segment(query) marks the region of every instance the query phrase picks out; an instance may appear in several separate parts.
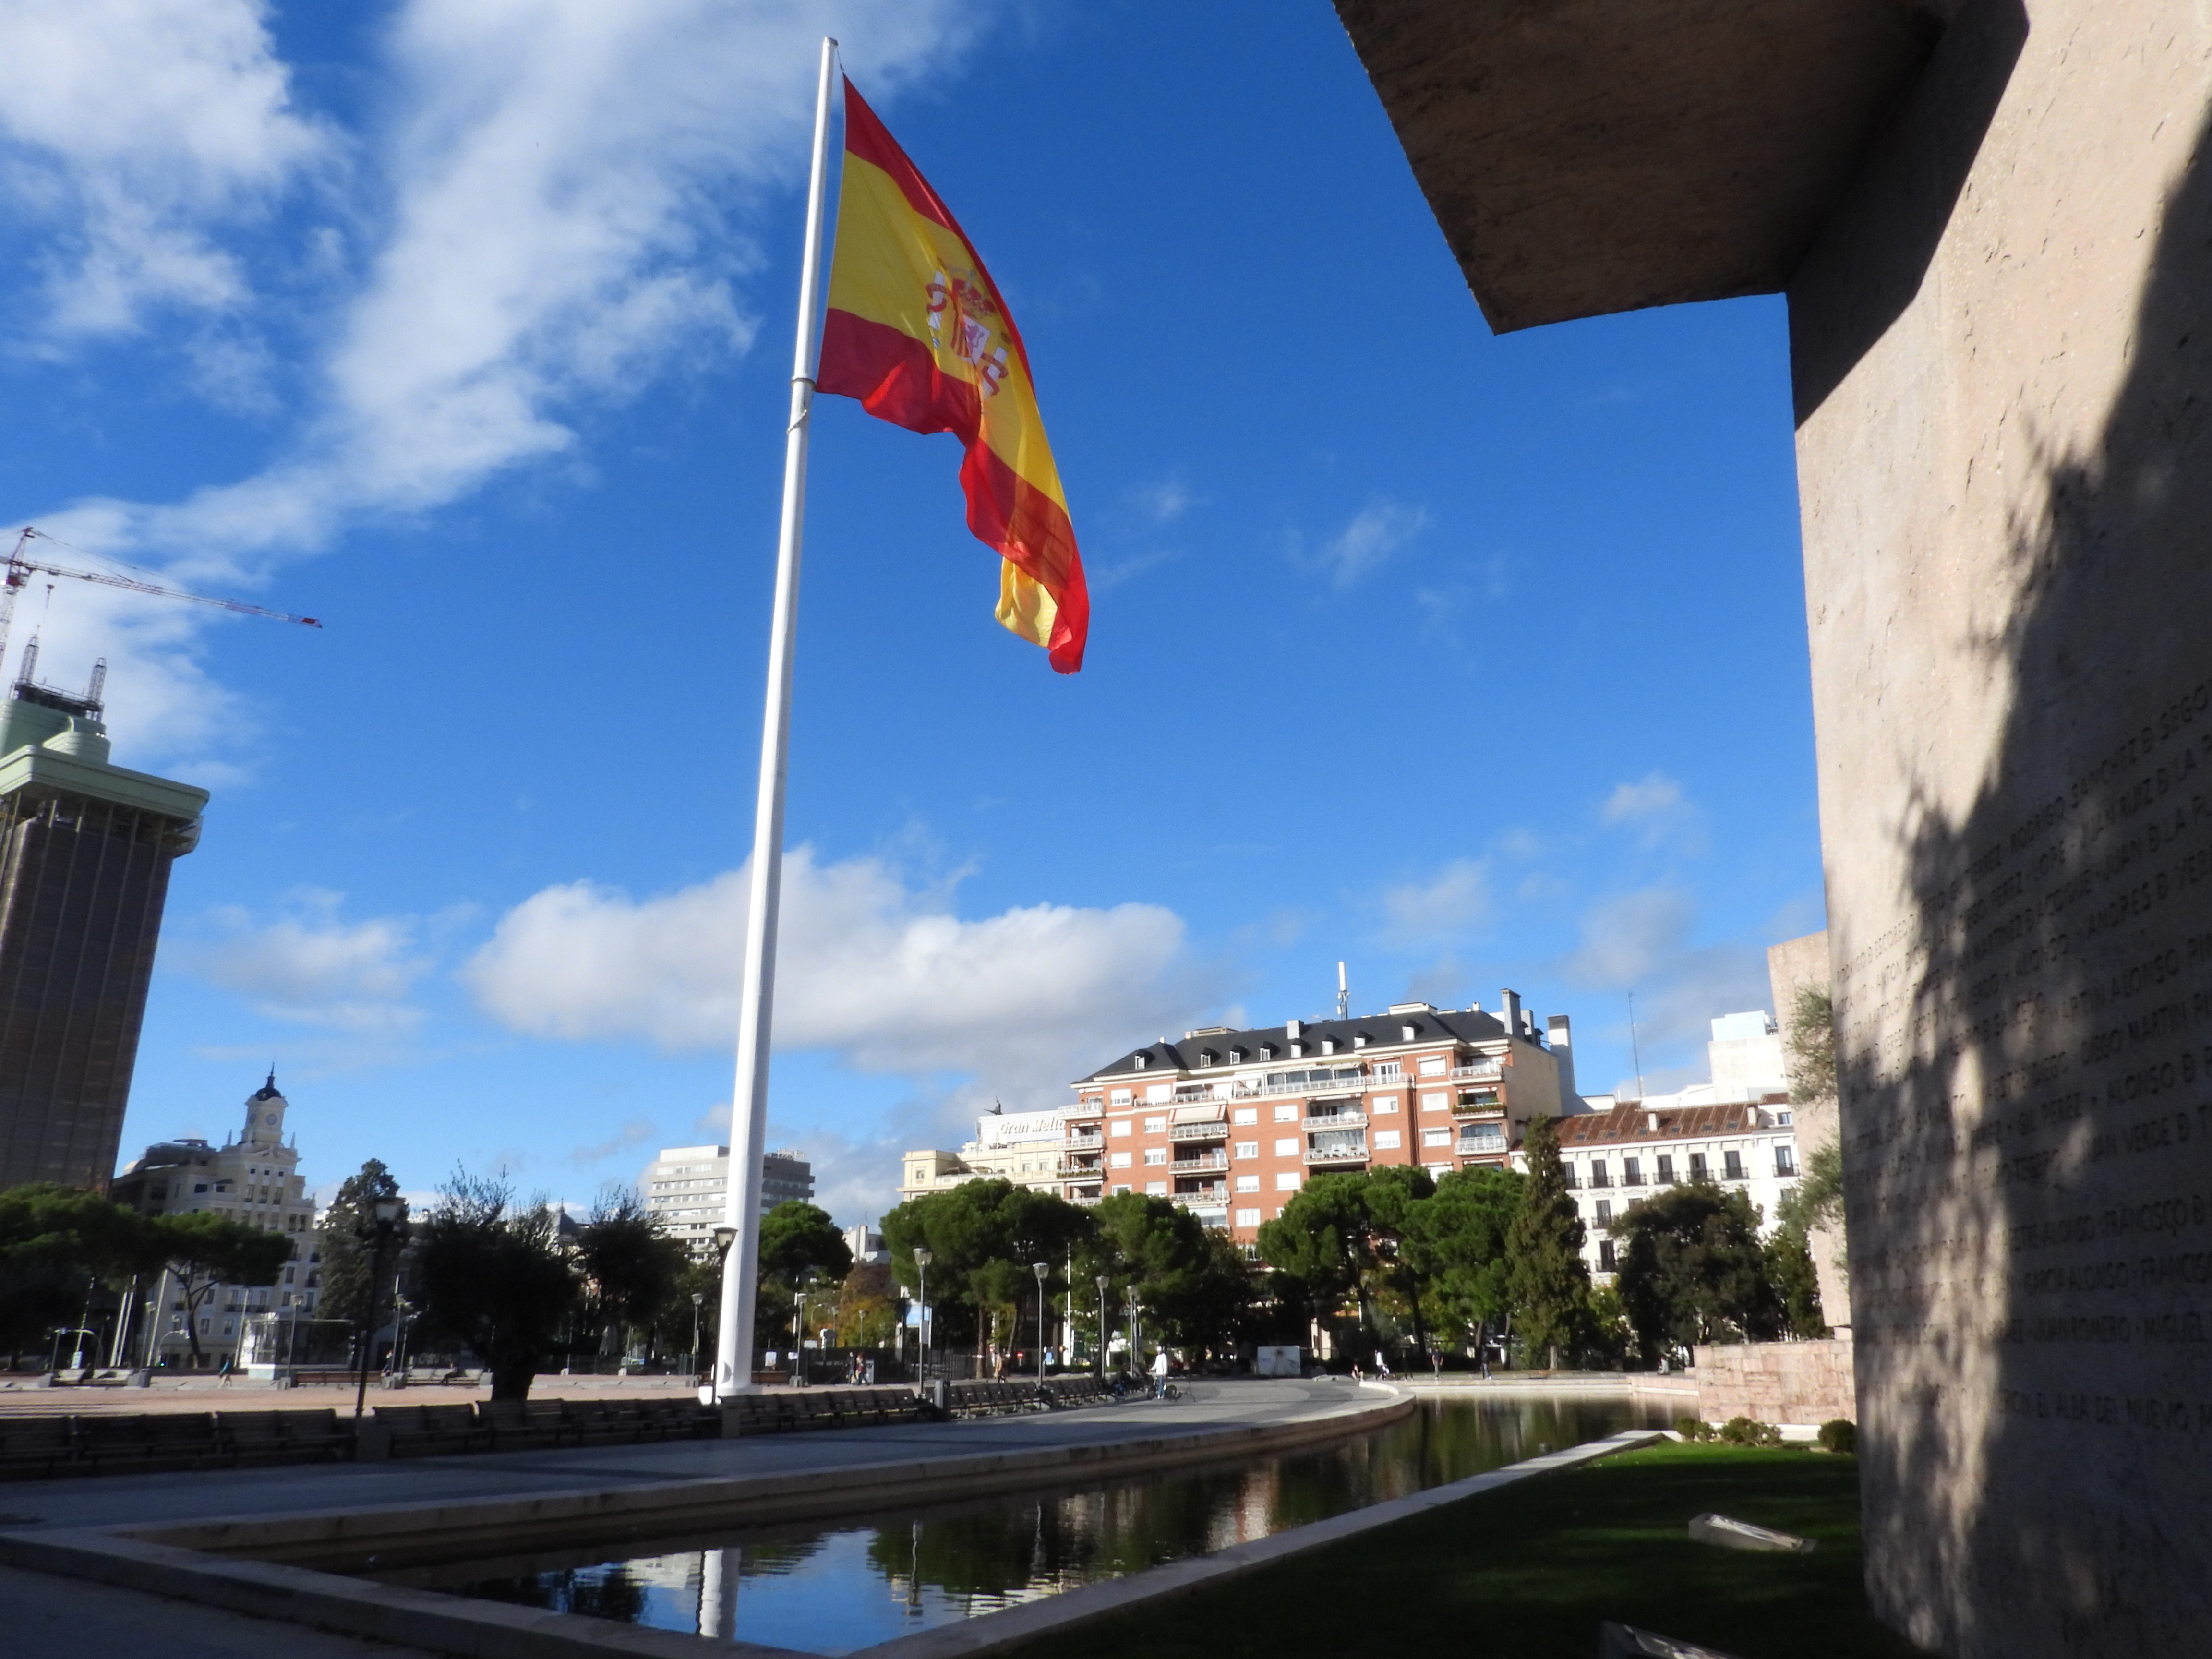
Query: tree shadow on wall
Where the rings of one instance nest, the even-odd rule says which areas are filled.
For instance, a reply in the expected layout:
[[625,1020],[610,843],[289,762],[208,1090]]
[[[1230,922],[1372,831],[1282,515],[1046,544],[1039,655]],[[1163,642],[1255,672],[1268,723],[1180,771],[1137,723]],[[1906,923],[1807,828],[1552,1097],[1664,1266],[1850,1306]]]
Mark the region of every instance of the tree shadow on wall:
[[2049,510],[2009,527],[2010,611],[1972,637],[1984,666],[2014,691],[1988,781],[1963,815],[1931,781],[1903,817],[1912,887],[1901,978],[1885,993],[1838,982],[1843,1000],[1901,998],[1902,1052],[1867,1053],[1866,1028],[1844,1018],[1844,1129],[1870,1589],[1878,1609],[1923,1644],[1970,1659],[2193,1650],[2212,1622],[2203,1550],[2212,1449],[2212,1308],[2201,1310],[2212,1268],[2212,160],[2204,132],[2167,199],[2121,384],[2096,443],[2084,453],[2047,444],[2039,460]]

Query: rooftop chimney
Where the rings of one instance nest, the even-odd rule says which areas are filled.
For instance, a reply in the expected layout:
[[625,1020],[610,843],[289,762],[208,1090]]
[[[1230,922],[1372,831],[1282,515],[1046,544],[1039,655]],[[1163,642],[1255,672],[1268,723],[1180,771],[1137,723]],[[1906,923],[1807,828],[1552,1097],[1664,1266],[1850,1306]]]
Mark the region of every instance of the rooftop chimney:
[[1503,989],[1501,993],[1501,1009],[1499,1017],[1509,1036],[1517,1036],[1522,1034],[1522,1024],[1521,1003],[1518,993],[1510,989]]
[[1547,1026],[1549,1044],[1556,1063],[1563,1112],[1579,1109],[1579,1096],[1576,1087],[1570,1018],[1562,1013],[1548,1017]]
[[1303,1034],[1303,1020],[1294,1018],[1286,1021],[1285,1034],[1287,1038],[1293,1041],[1300,1040]]

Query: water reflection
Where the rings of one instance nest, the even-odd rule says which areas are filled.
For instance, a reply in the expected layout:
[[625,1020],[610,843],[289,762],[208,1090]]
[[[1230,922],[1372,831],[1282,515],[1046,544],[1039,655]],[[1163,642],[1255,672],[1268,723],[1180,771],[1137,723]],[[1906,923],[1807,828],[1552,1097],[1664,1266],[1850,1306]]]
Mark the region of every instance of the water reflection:
[[1248,1463],[911,1510],[858,1524],[812,1522],[723,1534],[549,1552],[510,1560],[447,1563],[378,1574],[382,1579],[708,1636],[831,1655],[1270,1534],[1632,1426],[1663,1419],[1663,1413],[1621,1400],[1492,1399],[1430,1402],[1400,1424],[1348,1441]]

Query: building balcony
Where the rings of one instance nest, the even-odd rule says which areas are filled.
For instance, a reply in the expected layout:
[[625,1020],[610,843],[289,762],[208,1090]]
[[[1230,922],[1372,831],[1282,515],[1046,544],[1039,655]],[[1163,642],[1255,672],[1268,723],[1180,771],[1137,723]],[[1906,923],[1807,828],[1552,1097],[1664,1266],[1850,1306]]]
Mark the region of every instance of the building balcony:
[[1103,1146],[1105,1138],[1102,1131],[1085,1131],[1069,1134],[1063,1145],[1068,1149],[1095,1148]]
[[1177,1203],[1226,1203],[1229,1194],[1229,1186],[1225,1182],[1204,1183],[1179,1188],[1170,1195]]
[[1080,1178],[1098,1179],[1103,1175],[1103,1166],[1096,1161],[1099,1154],[1092,1153],[1089,1162],[1077,1157],[1062,1157],[1058,1166],[1058,1172],[1063,1176]]
[[1310,1165],[1366,1164],[1370,1153],[1364,1142],[1359,1144],[1322,1147],[1310,1147],[1304,1152],[1304,1162]]
[[1072,1191],[1066,1194],[1067,1200],[1079,1206],[1089,1206],[1097,1205],[1102,1201],[1103,1192],[1097,1188]]
[[1502,1060],[1492,1059],[1471,1063],[1455,1067],[1449,1073],[1452,1080],[1502,1079],[1504,1068]]
[[1225,1152],[1214,1152],[1189,1157],[1178,1157],[1173,1160],[1172,1168],[1178,1175],[1206,1170],[1225,1170],[1229,1164],[1229,1158]]
[[1226,1139],[1230,1128],[1224,1117],[1204,1121],[1171,1124],[1169,1132],[1170,1139],[1176,1141],[1197,1141]]
[[1496,1091],[1471,1091],[1455,1097],[1450,1109],[1455,1116],[1462,1119],[1492,1117],[1502,1118],[1506,1111],[1502,1097]]
[[1367,1114],[1358,1111],[1338,1111],[1321,1114],[1308,1113],[1304,1119],[1304,1127],[1310,1130],[1324,1130],[1334,1128],[1351,1129],[1364,1128],[1368,1122]]

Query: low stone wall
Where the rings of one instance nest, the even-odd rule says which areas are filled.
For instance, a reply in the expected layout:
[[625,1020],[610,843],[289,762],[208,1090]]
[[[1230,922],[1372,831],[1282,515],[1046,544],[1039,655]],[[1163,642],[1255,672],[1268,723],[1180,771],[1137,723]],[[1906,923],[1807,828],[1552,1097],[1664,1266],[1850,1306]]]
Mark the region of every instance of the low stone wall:
[[1856,1420],[1852,1344],[1846,1337],[1830,1340],[1702,1346],[1697,1352],[1698,1365],[1683,1377],[1696,1382],[1698,1399],[1697,1415],[1709,1422],[1724,1422],[1738,1415],[1771,1424],[1817,1425],[1838,1418]]

